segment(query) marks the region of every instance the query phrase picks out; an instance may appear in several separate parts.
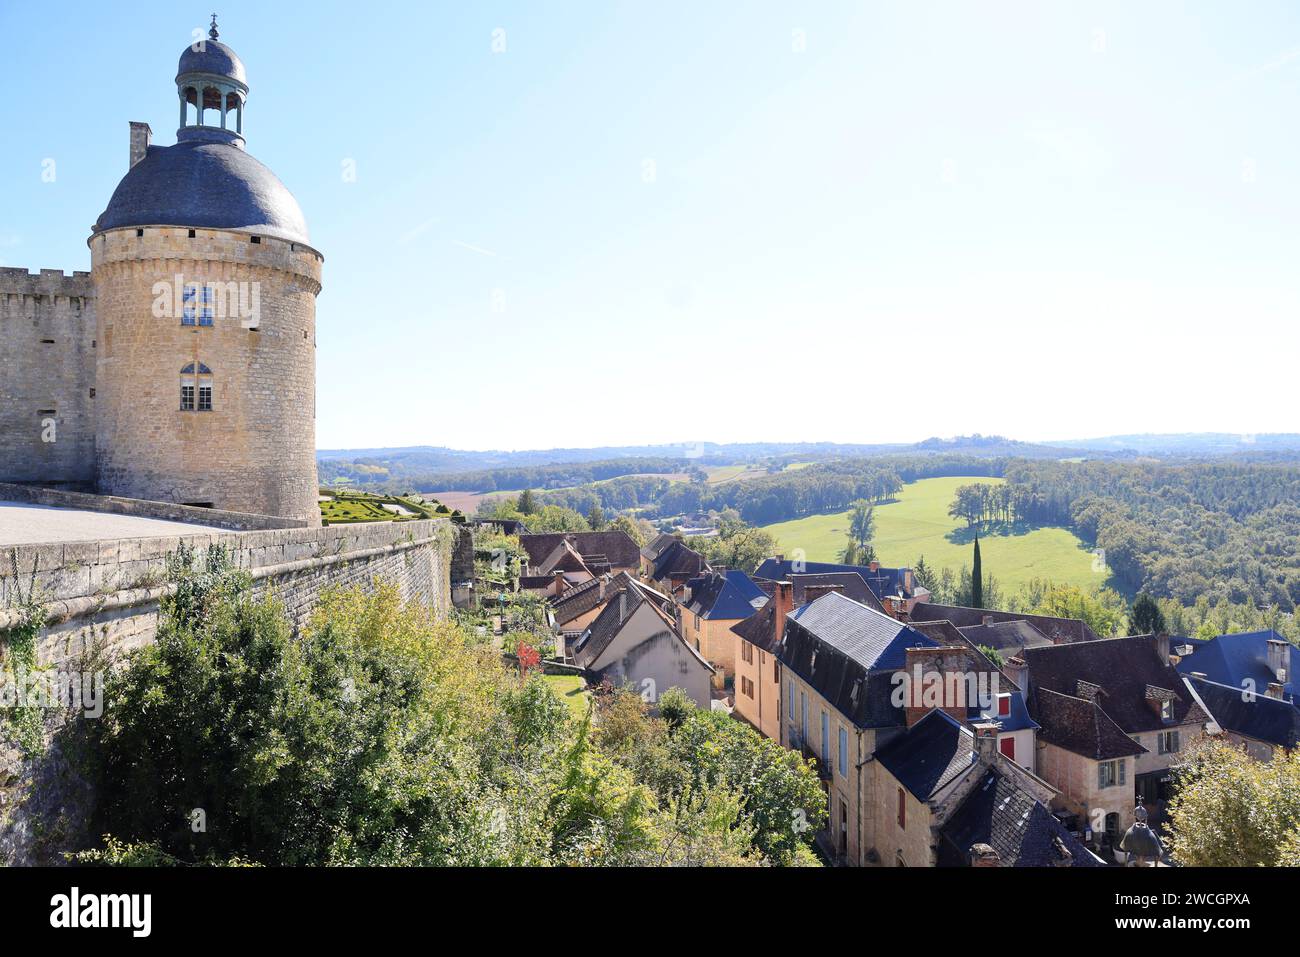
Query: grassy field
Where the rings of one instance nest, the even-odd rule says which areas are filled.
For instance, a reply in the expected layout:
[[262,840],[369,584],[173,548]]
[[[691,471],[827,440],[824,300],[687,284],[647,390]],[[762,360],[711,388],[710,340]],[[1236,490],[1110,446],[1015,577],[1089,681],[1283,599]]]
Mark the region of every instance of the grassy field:
[[[971,561],[972,549],[964,522],[946,514],[957,486],[979,482],[999,484],[1000,478],[946,477],[918,481],[905,486],[896,501],[875,508],[876,530],[874,545],[882,563],[887,566],[913,566],[920,555],[934,568],[952,567],[955,572]],[[1041,527],[1016,533],[980,535],[984,571],[992,573],[1004,589],[1014,590],[1034,577],[1086,586],[1105,584],[1104,576],[1092,570],[1093,555],[1071,531],[1056,527]],[[809,561],[836,561],[845,541],[848,527],[847,512],[807,518],[765,526],[779,541],[786,556],[801,548]]]
[[590,694],[586,689],[582,676],[576,675],[557,674],[559,675],[543,675],[544,679],[551,687],[568,705],[574,718],[579,721],[586,716]]

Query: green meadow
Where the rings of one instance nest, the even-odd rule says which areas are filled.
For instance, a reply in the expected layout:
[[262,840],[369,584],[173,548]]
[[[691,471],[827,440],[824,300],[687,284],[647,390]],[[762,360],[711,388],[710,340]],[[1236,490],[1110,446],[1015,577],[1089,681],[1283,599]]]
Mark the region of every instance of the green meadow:
[[[972,561],[971,535],[963,521],[947,514],[957,486],[976,483],[1001,484],[1001,479],[983,477],[947,477],[921,480],[905,486],[895,501],[875,507],[876,534],[873,544],[883,566],[912,566],[922,554],[933,568],[951,567],[955,572]],[[1105,584],[1105,576],[1093,570],[1093,554],[1073,532],[1059,527],[1034,527],[1005,533],[982,533],[980,538],[983,567],[1006,589],[1016,591],[1020,585],[1036,577],[1088,587]],[[809,517],[765,526],[776,538],[786,556],[802,548],[808,561],[837,561],[848,532],[848,512]]]

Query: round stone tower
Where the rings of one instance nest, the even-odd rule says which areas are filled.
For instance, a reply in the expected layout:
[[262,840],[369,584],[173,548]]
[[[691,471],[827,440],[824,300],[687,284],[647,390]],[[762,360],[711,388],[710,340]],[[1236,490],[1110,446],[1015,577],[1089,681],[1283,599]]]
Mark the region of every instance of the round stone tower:
[[315,454],[315,308],[323,258],[309,243],[305,221],[294,198],[273,173],[244,150],[243,113],[248,90],[243,64],[229,47],[219,42],[215,16],[209,38],[183,51],[176,79],[181,123],[175,146],[152,146],[147,124],[131,123],[131,164],[89,237],[97,319],[95,392],[97,481],[100,493],[304,519],[312,525],[320,525]]

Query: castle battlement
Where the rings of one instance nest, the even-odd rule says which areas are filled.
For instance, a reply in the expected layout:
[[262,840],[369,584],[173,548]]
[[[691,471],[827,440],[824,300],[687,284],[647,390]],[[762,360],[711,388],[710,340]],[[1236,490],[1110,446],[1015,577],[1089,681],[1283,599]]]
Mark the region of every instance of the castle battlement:
[[94,290],[90,271],[76,271],[66,274],[60,269],[42,269],[32,272],[20,267],[0,267],[0,296],[60,297],[72,299],[86,299],[94,296]]

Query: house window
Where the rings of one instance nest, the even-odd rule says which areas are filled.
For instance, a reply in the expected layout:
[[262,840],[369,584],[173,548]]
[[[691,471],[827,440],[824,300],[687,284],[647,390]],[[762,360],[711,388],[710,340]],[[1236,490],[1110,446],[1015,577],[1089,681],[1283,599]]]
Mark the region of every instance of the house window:
[[206,285],[188,284],[183,288],[182,301],[183,309],[181,321],[181,325],[192,326],[213,326],[213,305],[214,297],[212,288]]
[[847,777],[847,772],[848,740],[847,730],[841,727],[838,734],[838,769],[841,776]]
[[1009,694],[999,695],[998,702],[998,708],[997,712],[998,716],[1010,716],[1010,711],[1011,699]]
[[752,698],[754,697],[754,688],[753,683],[749,678],[741,676],[741,693],[747,697]]
[[900,786],[897,790],[897,821],[899,829],[905,829],[906,825],[906,802],[904,789]]
[[773,681],[779,683],[780,679],[779,663],[777,659],[773,658]]
[[1098,763],[1098,788],[1101,789],[1126,784],[1126,761],[1122,759],[1109,761]]
[[1165,700],[1161,702],[1161,716],[1162,720],[1167,721],[1173,720],[1174,716],[1173,711],[1173,704],[1172,700]]
[[1180,739],[1178,731],[1162,731],[1157,734],[1157,754],[1168,754],[1177,753],[1180,749]]
[[753,646],[747,642],[741,640],[741,656],[744,663],[753,664],[754,659],[753,652]]
[[1008,736],[999,739],[999,752],[1009,759],[1014,761],[1016,756],[1015,747],[1015,738]]
[[806,740],[808,717],[808,704],[806,695],[802,690],[800,693],[800,702],[801,708],[800,715],[801,719],[800,726],[801,737]]
[[788,720],[793,724],[795,712],[795,689],[793,683],[788,685]]
[[212,411],[212,374],[210,369],[201,363],[190,363],[180,371],[180,411]]
[[829,760],[830,748],[830,732],[829,719],[827,714],[824,710],[821,715],[821,750],[820,755],[823,761]]

